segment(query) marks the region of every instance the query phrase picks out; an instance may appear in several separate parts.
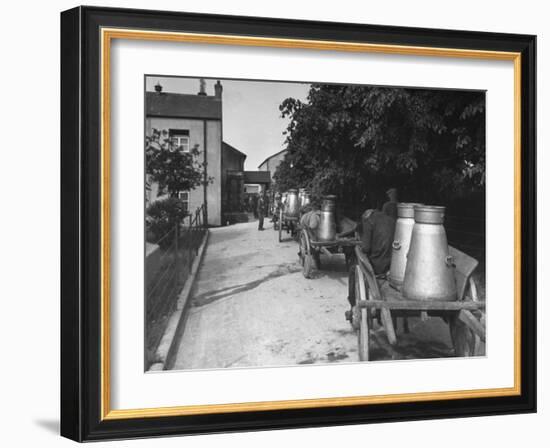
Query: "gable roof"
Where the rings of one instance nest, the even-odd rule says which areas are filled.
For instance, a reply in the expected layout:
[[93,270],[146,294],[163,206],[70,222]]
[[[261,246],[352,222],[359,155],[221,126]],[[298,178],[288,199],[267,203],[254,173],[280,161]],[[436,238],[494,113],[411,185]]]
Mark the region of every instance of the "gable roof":
[[267,157],[262,163],[258,165],[258,169],[259,168],[271,159],[287,151],[286,147],[285,149],[282,150],[278,152]]
[[146,110],[146,116],[159,117],[186,118],[211,119],[222,120],[222,103],[221,99],[214,96],[172,93],[168,92],[146,92],[145,104]]
[[244,171],[244,182],[250,184],[258,184],[271,183],[271,178],[270,171]]
[[223,150],[230,150],[236,152],[236,153],[244,158],[248,157],[247,156],[246,154],[240,151],[234,147],[224,141],[222,141],[222,144]]

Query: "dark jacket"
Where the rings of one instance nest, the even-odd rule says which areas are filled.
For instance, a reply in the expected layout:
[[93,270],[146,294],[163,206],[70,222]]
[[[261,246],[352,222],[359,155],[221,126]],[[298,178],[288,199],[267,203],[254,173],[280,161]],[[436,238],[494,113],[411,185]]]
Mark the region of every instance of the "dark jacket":
[[382,208],[382,212],[391,217],[395,220],[397,220],[397,202],[393,201],[389,201],[385,203],[384,204]]
[[268,201],[266,197],[264,196],[259,196],[257,203],[257,208],[256,210],[258,214],[263,214],[264,216],[267,212],[268,206]]
[[373,210],[368,216],[362,218],[362,231],[361,238],[363,251],[368,256],[376,275],[383,274],[389,271],[391,261],[392,249],[395,227],[395,220],[387,214],[377,210]]

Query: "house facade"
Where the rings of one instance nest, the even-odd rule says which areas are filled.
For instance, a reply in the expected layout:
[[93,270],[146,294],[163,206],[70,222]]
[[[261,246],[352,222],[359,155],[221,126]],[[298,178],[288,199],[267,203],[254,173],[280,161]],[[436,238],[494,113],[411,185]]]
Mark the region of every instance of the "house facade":
[[[245,201],[245,185],[250,184],[262,185],[267,190],[271,180],[270,173],[262,171],[244,171],[244,165],[247,155],[223,140],[222,85],[218,80],[214,86],[214,95],[207,95],[205,91],[205,81],[201,79],[199,92],[195,94],[164,92],[162,86],[157,83],[154,91],[145,92],[145,131],[147,136],[151,136],[154,129],[167,132],[175,147],[187,152],[196,147],[199,153],[197,157],[204,167],[204,179],[212,179],[205,185],[180,193],[180,198],[191,213],[205,203],[207,225],[218,226],[233,222],[242,221]],[[160,194],[158,186],[148,178],[146,182],[146,203],[149,204],[166,196]]]
[[222,164],[223,168],[222,173],[222,206],[224,223],[228,221],[233,222],[228,215],[242,212],[244,203],[244,163],[247,155],[225,142],[222,142]]
[[[212,182],[189,191],[180,193],[180,199],[183,200],[190,212],[205,204],[208,225],[218,226],[222,224],[222,187],[223,183],[222,168],[222,86],[219,81],[214,85],[215,95],[206,95],[203,82],[201,79],[200,90],[197,94],[186,94],[163,92],[159,83],[155,87],[155,92],[146,92],[145,105],[146,110],[145,129],[146,135],[151,136],[153,129],[166,130],[176,146],[187,152],[192,148],[197,147],[199,152],[199,161],[204,164],[204,179],[212,178]],[[150,203],[160,198],[158,188],[154,183],[148,183],[148,188],[146,194],[146,202]]]

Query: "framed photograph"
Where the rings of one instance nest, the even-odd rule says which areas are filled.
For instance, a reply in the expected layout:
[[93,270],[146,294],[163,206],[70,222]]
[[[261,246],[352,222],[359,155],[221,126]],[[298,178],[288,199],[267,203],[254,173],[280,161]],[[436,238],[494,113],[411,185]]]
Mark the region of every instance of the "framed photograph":
[[79,7],[61,13],[61,120],[62,222],[61,435],[81,441],[536,412],[536,107],[535,36],[88,7]]

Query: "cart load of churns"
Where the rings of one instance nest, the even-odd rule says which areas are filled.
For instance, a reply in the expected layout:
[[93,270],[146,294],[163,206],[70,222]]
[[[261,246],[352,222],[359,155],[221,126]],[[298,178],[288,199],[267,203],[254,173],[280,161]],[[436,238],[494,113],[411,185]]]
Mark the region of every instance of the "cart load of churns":
[[[391,260],[388,272],[377,272],[373,267],[373,257],[365,247],[356,222],[336,214],[336,196],[328,195],[323,197],[320,209],[305,189],[292,189],[278,197],[278,208],[275,212],[275,227],[279,232],[279,242],[283,241],[283,231],[299,242],[299,256],[303,274],[307,278],[313,278],[313,273],[321,268],[321,254],[331,256],[337,253],[344,254],[349,274],[349,297],[351,310],[346,313],[346,317],[357,332],[360,360],[369,360],[369,339],[376,322],[385,332],[389,343],[394,347],[397,343],[397,320],[402,317],[404,332],[408,331],[408,317],[440,317],[449,325],[451,338],[456,356],[473,356],[478,354],[485,341],[485,302],[478,299],[476,282],[472,275],[479,263],[475,259],[448,244],[444,225],[445,207],[412,203],[397,203],[397,213],[391,246]],[[365,224],[366,212],[362,218]]]

